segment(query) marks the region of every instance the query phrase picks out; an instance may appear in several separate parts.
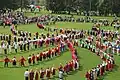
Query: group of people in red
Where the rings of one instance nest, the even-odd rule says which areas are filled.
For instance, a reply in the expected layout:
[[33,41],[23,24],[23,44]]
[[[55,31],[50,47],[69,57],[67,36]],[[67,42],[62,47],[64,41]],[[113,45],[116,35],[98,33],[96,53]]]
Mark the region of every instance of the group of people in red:
[[29,65],[33,64],[33,66],[36,62],[39,63],[40,61],[44,61],[52,58],[56,56],[59,56],[61,51],[60,52],[60,48],[58,45],[57,47],[50,49],[47,50],[39,53],[37,55],[33,54],[28,56],[28,59],[26,59],[22,56],[21,55],[20,59],[17,60],[16,57],[13,57],[13,59],[10,59],[6,56],[4,60],[1,60],[1,62],[4,62],[4,67],[8,67],[9,62],[11,62],[13,66],[16,66],[18,61],[19,63],[20,61],[20,66],[25,66],[25,61],[29,61],[28,62]]
[[72,60],[71,61],[65,64],[65,66],[63,66],[60,62],[60,66],[57,68],[54,67],[54,64],[50,69],[49,67],[46,69],[41,68],[40,70],[36,69],[34,72],[32,69],[30,71],[27,69],[24,74],[25,80],[35,80],[33,79],[37,80],[41,79],[42,80],[46,79],[49,80],[52,78],[55,78],[57,71],[59,72],[59,78],[61,78],[63,74],[62,74],[58,71],[61,71],[66,74],[69,74],[69,72],[74,71],[79,69],[79,65],[78,61]]

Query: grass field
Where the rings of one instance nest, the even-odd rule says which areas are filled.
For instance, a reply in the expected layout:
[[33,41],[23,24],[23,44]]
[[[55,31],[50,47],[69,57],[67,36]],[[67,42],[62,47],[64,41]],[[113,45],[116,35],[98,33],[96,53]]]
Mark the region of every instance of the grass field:
[[[26,68],[30,69],[34,69],[42,67],[46,68],[47,67],[51,67],[54,63],[56,67],[58,67],[60,62],[61,63],[64,64],[70,60],[71,60],[71,54],[68,50],[67,52],[64,52],[63,55],[60,56],[52,59],[52,60],[42,62],[38,65],[25,67],[11,68],[3,68],[3,63],[0,63],[0,80],[24,80],[24,75],[23,77],[24,72],[26,69]],[[80,57],[80,70],[77,71],[72,73],[66,77],[66,80],[85,80],[85,72],[94,67],[98,64],[101,63],[101,59],[100,58],[89,51],[85,49],[82,49],[78,47],[77,46],[78,54]],[[71,28],[82,29],[86,30],[91,29],[92,25],[92,23],[73,23],[75,22],[68,23],[60,22],[55,25],[51,25],[50,27],[55,27],[57,26],[59,28]],[[120,57],[116,55],[114,56],[115,58],[116,66],[114,70],[113,71],[108,73],[99,80],[120,80],[120,75],[119,77],[120,71]],[[48,33],[45,31],[41,30],[36,27],[36,24],[30,24],[28,25],[19,25],[18,28],[20,30],[28,31],[33,33],[37,32],[42,33]],[[32,50],[28,52],[24,52],[16,54],[13,51],[13,54],[7,55],[11,58],[13,58],[13,56],[16,56],[18,58],[22,55],[26,57],[27,58],[29,54],[40,52],[46,49],[47,48],[44,48],[40,49]],[[4,30],[4,28],[0,28],[0,33],[11,34],[11,33],[8,27],[7,26]],[[103,27],[103,29],[111,29],[111,30],[114,28],[110,27],[106,27],[108,28]],[[0,59],[3,59],[4,57],[4,55],[2,55],[1,54]],[[58,80],[58,78],[54,79],[51,80]],[[50,33],[52,33],[51,31]]]

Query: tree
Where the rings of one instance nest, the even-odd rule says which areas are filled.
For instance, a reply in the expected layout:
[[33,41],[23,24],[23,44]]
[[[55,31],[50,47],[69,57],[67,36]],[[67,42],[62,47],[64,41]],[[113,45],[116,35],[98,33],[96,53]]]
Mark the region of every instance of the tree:
[[113,13],[114,13],[118,16],[120,16],[120,0],[112,0],[112,6],[113,4],[112,9]]
[[8,0],[10,1],[9,4],[5,7],[8,9],[16,10],[17,9],[20,7],[20,1],[16,0]]
[[101,12],[101,15],[106,15],[106,17],[109,13],[113,14],[114,13],[118,15],[119,15],[120,11],[120,6],[119,8],[120,4],[120,0],[46,0],[46,6],[48,10],[52,10],[53,12],[60,11],[68,11],[70,15],[71,10],[73,12],[77,10],[84,11],[88,11],[86,12],[91,11],[99,11],[100,14]]
[[[4,10],[5,9],[10,9],[15,10],[21,7],[22,7],[25,8],[28,4],[29,6],[29,0],[2,0],[0,3],[0,9]],[[22,2],[22,3],[21,4],[21,2]],[[21,5],[22,5],[23,6],[21,6]]]

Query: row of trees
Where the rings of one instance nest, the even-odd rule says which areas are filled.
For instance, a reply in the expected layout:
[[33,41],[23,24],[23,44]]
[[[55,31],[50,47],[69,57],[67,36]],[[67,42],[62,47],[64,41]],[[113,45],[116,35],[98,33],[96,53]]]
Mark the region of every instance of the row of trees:
[[26,8],[27,6],[28,4],[29,6],[29,1],[31,0],[1,0],[0,3],[0,10],[4,10],[9,9],[15,10],[19,8]]
[[109,13],[119,15],[120,11],[120,0],[1,0],[0,3],[0,9],[10,9],[15,10],[19,8],[26,8],[28,4],[29,5],[32,1],[36,1],[37,5],[38,5],[39,2],[41,5],[45,5],[48,10],[52,10],[51,11],[56,13],[57,12],[67,11],[69,15],[72,12],[78,12],[76,13],[83,11],[97,11],[104,15],[108,15]]
[[116,13],[114,14],[119,15],[120,11],[120,0],[46,0],[46,6],[48,10],[52,10],[53,12],[64,11],[69,11],[69,15],[72,10],[72,12],[83,11],[98,11],[102,14],[104,15],[108,15],[109,13],[113,14]]

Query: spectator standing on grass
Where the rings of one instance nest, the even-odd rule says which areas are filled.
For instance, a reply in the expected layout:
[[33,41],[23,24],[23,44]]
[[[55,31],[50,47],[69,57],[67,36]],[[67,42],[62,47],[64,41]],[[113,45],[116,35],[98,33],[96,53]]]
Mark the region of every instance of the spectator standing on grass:
[[27,68],[24,74],[25,80],[29,80],[29,72]]

